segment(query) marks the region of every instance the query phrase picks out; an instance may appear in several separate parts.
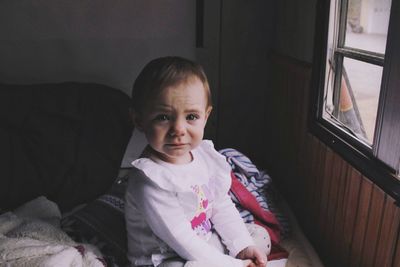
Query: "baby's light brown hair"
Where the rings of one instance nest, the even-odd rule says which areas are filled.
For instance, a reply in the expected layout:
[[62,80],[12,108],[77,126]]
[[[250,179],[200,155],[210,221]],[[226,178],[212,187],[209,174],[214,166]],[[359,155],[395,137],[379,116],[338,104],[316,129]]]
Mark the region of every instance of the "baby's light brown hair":
[[206,93],[207,101],[207,108],[212,106],[211,92],[210,91],[208,80],[202,67],[200,64],[184,58],[175,56],[169,56],[167,57],[162,57],[154,59],[147,64],[139,74],[134,83],[132,93],[132,102],[133,110],[138,113],[143,112],[144,108],[148,102],[165,88],[187,82],[191,79],[198,78],[203,84]]

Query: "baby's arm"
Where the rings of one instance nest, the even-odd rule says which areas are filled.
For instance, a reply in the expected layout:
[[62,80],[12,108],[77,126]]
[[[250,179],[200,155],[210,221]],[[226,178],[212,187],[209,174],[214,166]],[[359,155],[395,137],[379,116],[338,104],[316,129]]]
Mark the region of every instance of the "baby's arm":
[[248,231],[239,213],[228,194],[224,194],[213,202],[213,213],[211,219],[217,232],[221,237],[224,243],[227,247],[231,255],[235,257],[238,253],[247,247],[255,244]]
[[220,252],[210,245],[204,240],[197,236],[195,232],[192,230],[190,222],[186,218],[182,208],[179,204],[176,194],[162,189],[158,187],[152,182],[147,180],[143,180],[128,189],[135,192],[128,192],[126,201],[135,201],[137,205],[140,209],[145,219],[154,233],[174,250],[180,256],[187,260],[192,260],[209,262],[208,266],[236,266],[240,267],[244,266],[243,261],[224,254]]
[[238,211],[234,205],[230,197],[226,194],[216,201],[214,203],[213,215],[211,219],[214,224],[214,226],[226,245],[231,255],[244,260],[249,259],[253,261],[255,265],[253,266],[265,266],[267,261],[266,257],[255,245]]

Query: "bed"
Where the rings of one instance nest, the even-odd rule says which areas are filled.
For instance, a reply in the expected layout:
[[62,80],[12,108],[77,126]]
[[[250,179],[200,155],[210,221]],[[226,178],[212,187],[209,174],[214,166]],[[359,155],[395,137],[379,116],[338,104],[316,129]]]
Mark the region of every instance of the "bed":
[[[127,266],[126,251],[126,232],[123,212],[124,206],[123,197],[129,170],[127,164],[121,164],[122,160],[129,161],[136,157],[142,148],[134,143],[137,138],[131,138],[133,129],[129,116],[130,98],[119,90],[104,85],[89,83],[66,82],[61,83],[26,85],[0,84],[0,161],[2,173],[0,181],[0,265],[19,266],[24,264],[40,266],[45,265],[68,266],[73,263],[79,266]],[[288,206],[281,196],[274,200],[277,207],[287,220],[290,230],[279,244],[290,254],[285,260],[286,266],[315,267],[323,266],[314,250],[303,234]],[[131,154],[125,153],[129,142]]]

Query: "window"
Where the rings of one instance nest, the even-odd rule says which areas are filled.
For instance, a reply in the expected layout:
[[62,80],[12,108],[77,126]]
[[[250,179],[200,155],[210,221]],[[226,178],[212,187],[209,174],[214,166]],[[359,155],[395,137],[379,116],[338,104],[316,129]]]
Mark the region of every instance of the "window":
[[314,129],[330,143],[340,142],[336,148],[346,158],[383,188],[400,199],[400,180],[399,176],[400,152],[400,1],[394,0],[320,0],[318,8],[315,49],[314,76],[316,94],[314,99],[317,104],[313,110],[316,122]]

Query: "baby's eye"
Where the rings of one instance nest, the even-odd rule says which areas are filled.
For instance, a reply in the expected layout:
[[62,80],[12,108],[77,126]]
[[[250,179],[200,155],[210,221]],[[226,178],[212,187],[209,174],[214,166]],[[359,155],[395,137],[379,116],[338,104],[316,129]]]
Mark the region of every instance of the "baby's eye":
[[157,121],[166,121],[170,119],[168,115],[162,114],[158,115],[155,117],[156,122]]
[[199,116],[195,114],[191,114],[187,115],[186,119],[189,120],[195,120],[199,118]]

